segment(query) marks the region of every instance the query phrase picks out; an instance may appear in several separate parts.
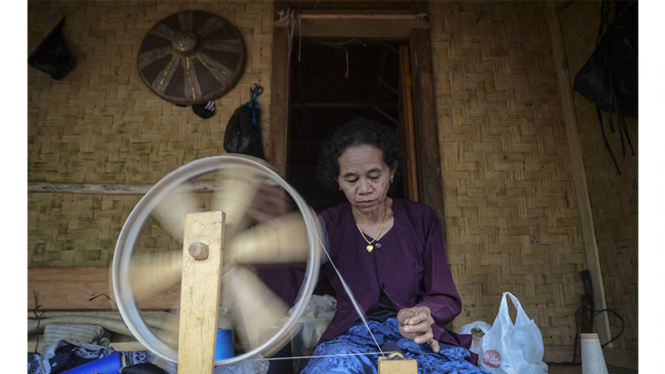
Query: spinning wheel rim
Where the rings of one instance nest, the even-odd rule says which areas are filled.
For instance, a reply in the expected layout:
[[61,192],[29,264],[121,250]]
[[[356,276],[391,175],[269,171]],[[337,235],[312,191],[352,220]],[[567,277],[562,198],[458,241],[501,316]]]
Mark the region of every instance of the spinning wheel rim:
[[254,357],[271,349],[275,344],[283,342],[288,335],[294,332],[298,325],[298,320],[304,311],[315,287],[318,276],[320,261],[319,240],[316,227],[318,219],[311,211],[300,195],[262,160],[243,155],[225,155],[199,159],[184,165],[173,171],[159,181],[141,198],[128,217],[122,228],[116,245],[111,269],[113,288],[118,309],[126,325],[139,342],[157,356],[172,362],[177,362],[178,352],[159,339],[148,327],[133,296],[133,291],[129,281],[133,254],[135,253],[143,231],[153,215],[155,209],[165,197],[186,182],[200,176],[238,166],[253,168],[283,188],[290,195],[304,219],[309,243],[309,258],[303,283],[290,316],[278,332],[258,347],[238,356],[222,360],[215,360],[215,366],[237,362]]

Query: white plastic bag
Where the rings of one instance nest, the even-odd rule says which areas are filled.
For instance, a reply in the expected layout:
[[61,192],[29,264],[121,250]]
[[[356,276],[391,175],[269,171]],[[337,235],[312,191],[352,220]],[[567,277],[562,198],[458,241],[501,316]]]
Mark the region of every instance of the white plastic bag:
[[[302,325],[302,329],[292,339],[291,344],[291,348],[294,355],[308,356],[312,354],[315,347],[334,316],[337,308],[337,300],[333,297],[329,295],[312,295],[302,315],[298,321]],[[291,314],[294,307],[288,312]]]
[[[468,334],[473,335],[472,339],[473,339],[471,346],[468,350],[479,355],[481,354],[480,347],[480,342],[482,337],[490,331],[491,325],[486,322],[482,321],[477,321],[467,324],[461,327],[459,334]],[[478,332],[474,334],[474,330]]]
[[262,356],[256,355],[246,360],[229,364],[217,366],[213,369],[213,374],[244,374],[248,373],[257,374],[266,374],[269,369],[269,361],[265,360]]
[[[498,314],[491,328],[483,337],[480,342],[481,355],[478,363],[480,368],[495,374],[520,374],[524,373],[535,374],[543,374],[548,372],[548,366],[542,361],[544,350],[542,335],[534,321],[528,318],[517,298],[507,291],[503,294]],[[511,321],[506,295],[510,296],[512,302],[517,311],[515,323]]]

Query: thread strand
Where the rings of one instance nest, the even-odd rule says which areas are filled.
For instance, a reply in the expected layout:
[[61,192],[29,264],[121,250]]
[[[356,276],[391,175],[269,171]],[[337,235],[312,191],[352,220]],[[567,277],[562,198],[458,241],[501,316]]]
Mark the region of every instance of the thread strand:
[[333,268],[339,277],[344,289],[349,297],[351,301],[354,308],[374,341],[382,356],[385,357],[385,355],[382,350],[375,337],[368,325],[366,320],[350,289],[339,271],[335,265],[325,246],[322,242],[320,238],[317,233],[317,238]]

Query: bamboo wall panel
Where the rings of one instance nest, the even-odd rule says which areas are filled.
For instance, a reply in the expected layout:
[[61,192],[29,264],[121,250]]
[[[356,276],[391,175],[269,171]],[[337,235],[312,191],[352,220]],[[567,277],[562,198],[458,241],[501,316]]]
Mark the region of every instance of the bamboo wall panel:
[[541,2],[446,2],[430,1],[432,42],[442,158],[443,188],[449,258],[451,269],[464,305],[463,314],[454,321],[455,328],[476,320],[494,322],[502,293],[509,290],[519,298],[527,313],[540,328],[546,345],[572,345],[575,331],[574,312],[579,306],[583,289],[579,273],[586,267],[570,157],[552,54],[545,4]]
[[[28,49],[31,53],[65,14],[66,19],[63,31],[68,45],[75,57],[75,68],[61,81],[54,80],[49,75],[31,67],[28,71],[28,168],[30,181],[51,182],[150,184],[162,178],[166,173],[192,160],[225,153],[223,146],[224,129],[234,109],[250,99],[250,89],[255,82],[266,89],[258,101],[262,108],[262,128],[266,145],[269,126],[270,73],[272,30],[272,2],[267,1],[200,1],[196,2],[154,1],[28,1]],[[239,30],[247,47],[247,65],[239,83],[229,92],[216,101],[216,114],[207,120],[195,115],[190,107],[182,108],[163,100],[151,92],[141,79],[136,66],[137,52],[146,33],[156,22],[173,13],[191,9],[204,10],[225,18]]]
[[[75,67],[60,82],[32,67],[28,67],[28,182],[131,184],[151,185],[179,166],[199,158],[224,154],[223,141],[226,124],[236,108],[250,99],[250,90],[256,82],[265,88],[258,100],[262,110],[263,141],[267,146],[269,126],[272,25],[272,1],[226,1],[160,1],[28,1],[28,52],[33,51],[65,14],[66,18],[63,31],[67,44],[75,58]],[[247,64],[239,83],[229,92],[216,101],[216,114],[207,120],[195,115],[190,107],[182,108],[163,100],[151,92],[141,79],[136,66],[137,52],[146,33],[155,23],[173,13],[191,9],[204,10],[225,18],[239,30],[247,47]],[[104,266],[110,264],[119,229],[141,196],[78,195],[57,193],[29,193],[28,266]]]
[[[29,266],[107,266],[111,263],[118,236],[127,217],[141,196],[121,195],[101,195],[58,193],[35,193],[28,196],[28,245],[29,249],[28,260]],[[149,251],[183,250],[181,245],[153,219],[148,224],[139,243],[138,250],[141,254]]]
[[[618,175],[603,141],[595,106],[575,91],[574,100],[593,214],[608,307],[621,315],[626,323],[624,334],[618,339],[616,347],[620,349],[637,350],[638,346],[638,238],[638,155],[632,156],[628,151],[625,158],[621,153],[621,141],[618,133],[612,134],[609,130],[606,113],[602,114],[608,138],[623,175]],[[560,14],[569,67],[571,74],[571,81],[593,52],[600,20],[600,2],[573,1],[561,9]],[[638,151],[637,120],[629,119],[627,123],[635,151]],[[616,336],[620,332],[621,322],[611,313],[609,313],[612,336]]]

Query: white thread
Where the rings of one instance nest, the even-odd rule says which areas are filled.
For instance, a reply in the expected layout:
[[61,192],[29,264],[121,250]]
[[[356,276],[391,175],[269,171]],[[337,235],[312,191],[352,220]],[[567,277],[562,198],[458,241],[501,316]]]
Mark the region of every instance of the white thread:
[[345,50],[346,64],[346,71],[344,75],[343,75],[348,81],[349,73],[349,57],[348,50],[344,45],[351,43],[355,41],[356,41],[365,47],[367,47],[363,42],[354,38],[343,42],[336,43],[324,42],[317,42],[320,44],[329,46],[335,48],[340,48]]
[[352,356],[367,355],[374,355],[383,354],[383,352],[370,352],[366,353],[351,353],[347,354],[325,355],[302,356],[282,357],[273,357],[269,358],[257,359],[258,360],[265,360],[269,361],[274,360],[282,360],[305,359],[317,358],[332,357]]
[[341,274],[336,267],[325,246],[318,235],[318,233],[316,233],[318,240],[333,268],[336,272],[341,282],[355,309],[363,323],[366,327],[369,333],[374,341],[382,356],[385,357],[385,355],[368,325],[368,324],[350,289],[344,280]]
[[288,46],[289,56],[291,55],[292,49],[292,45],[293,37],[295,29],[295,18],[297,11],[297,10],[290,8],[288,8],[286,18],[287,16],[287,22],[288,42]]

